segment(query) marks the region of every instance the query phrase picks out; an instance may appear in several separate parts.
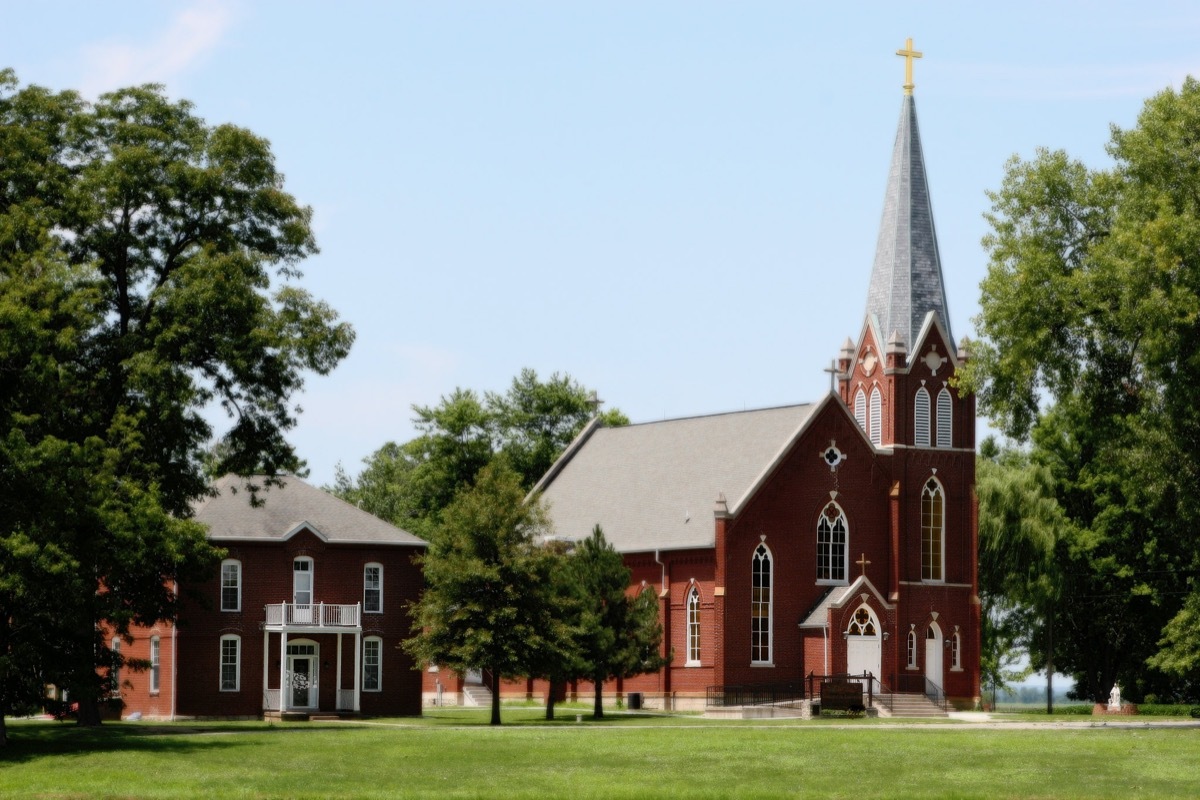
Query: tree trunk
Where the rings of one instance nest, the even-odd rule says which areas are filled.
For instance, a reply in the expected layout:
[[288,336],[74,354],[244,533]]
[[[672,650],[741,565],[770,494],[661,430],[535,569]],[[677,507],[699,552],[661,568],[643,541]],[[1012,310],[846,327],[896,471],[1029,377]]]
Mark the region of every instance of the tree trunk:
[[92,697],[87,698],[82,698],[78,700],[77,724],[84,727],[97,727],[101,725],[101,717],[99,703],[98,699]]
[[1053,715],[1053,675],[1054,671],[1053,628],[1053,609],[1047,616],[1047,692],[1046,696],[1047,700],[1047,715]]
[[604,716],[602,698],[603,684],[603,679],[598,676],[594,679],[595,692],[594,707],[594,719],[603,719]]
[[6,747],[8,743],[7,736],[7,732],[5,722],[5,715],[0,712],[0,747]]
[[498,671],[494,669],[491,672],[491,687],[492,693],[491,714],[490,725],[501,725],[500,704],[500,680]]
[[554,719],[556,696],[558,688],[561,684],[554,681],[548,681],[548,687],[545,719],[552,722]]

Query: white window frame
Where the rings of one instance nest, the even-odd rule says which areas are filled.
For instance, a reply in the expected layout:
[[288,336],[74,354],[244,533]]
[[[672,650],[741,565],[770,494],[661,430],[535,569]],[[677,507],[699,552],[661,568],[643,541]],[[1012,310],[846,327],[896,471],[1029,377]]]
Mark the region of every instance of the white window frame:
[[150,658],[149,681],[149,691],[151,695],[160,693],[161,683],[161,638],[157,635],[150,637]]
[[687,659],[684,666],[701,666],[700,597],[698,587],[692,586],[688,594],[686,605],[687,643]]
[[[384,569],[383,565],[377,562],[370,562],[364,565],[363,578],[363,613],[383,613],[383,601]],[[376,585],[372,587],[369,581],[369,573],[372,569],[377,570]],[[375,600],[377,607],[372,609],[370,601],[372,591],[376,595]]]
[[[363,638],[363,661],[362,692],[382,692],[382,638],[377,636],[368,636]],[[373,666],[375,673],[375,684],[372,688],[369,674]],[[374,659],[372,664],[372,650],[374,650]]]
[[917,391],[914,397],[914,445],[921,447],[929,447],[931,443],[931,429],[930,396],[927,390],[922,386]]
[[[820,585],[845,585],[848,581],[849,534],[847,517],[843,508],[835,502],[831,501],[820,512],[817,525],[816,539],[817,547],[816,562],[817,572],[816,583]],[[840,522],[842,529],[842,538],[840,543],[841,553],[840,563],[835,563],[835,551],[839,543],[835,541],[836,528]],[[823,548],[828,548],[828,563],[829,573],[826,577],[821,576]],[[831,506],[837,509],[838,517],[831,523],[826,515],[826,510]],[[828,529],[828,541],[823,540],[823,526]],[[836,574],[840,570],[840,577]]]
[[[755,548],[752,558],[751,591],[751,665],[773,665],[773,582],[774,559],[770,549],[763,542]],[[767,567],[765,571],[766,587],[759,586],[759,576],[764,574],[758,569],[760,562],[765,560]],[[765,620],[765,629],[756,631],[755,622],[760,619]],[[765,609],[765,614],[757,613]]]
[[951,671],[962,671],[961,658],[961,634],[956,630],[951,639],[951,660],[952,662]]
[[[944,486],[935,477],[931,477],[924,483],[920,503],[921,525],[921,571],[922,581],[928,583],[945,583],[945,553],[946,539],[945,532],[946,508],[947,504]],[[940,517],[937,521],[936,532],[939,540],[936,554],[930,543],[932,538],[929,534],[935,529],[926,519],[926,498],[940,503]]]
[[854,403],[854,415],[858,423],[864,432],[868,432],[867,423],[867,406],[866,393],[860,386],[856,393]]
[[[242,607],[242,563],[237,559],[226,559],[221,562],[220,581],[220,607],[222,612],[240,612]],[[235,602],[231,608],[226,602],[226,591],[230,588],[234,589],[236,593]],[[230,575],[234,576],[232,584],[227,580]]]
[[907,639],[907,669],[914,670],[918,668],[917,660],[918,654],[918,649],[917,636],[914,629],[910,629]]
[[882,446],[882,395],[878,386],[874,386],[870,394],[869,411],[869,433],[870,441],[877,447]]
[[121,669],[120,665],[121,651],[121,642],[120,637],[112,637],[110,644],[110,648],[112,655],[112,663],[110,675],[112,684],[111,693],[111,697],[119,697],[121,693]]
[[[305,556],[301,556],[293,559],[293,603],[297,605],[312,605],[314,602],[315,590],[315,563],[313,558]],[[297,587],[297,575],[305,573],[308,577],[308,586],[307,590],[308,598],[306,602],[299,601],[299,591]],[[296,567],[302,563],[307,564],[307,569],[301,570]]]
[[[218,678],[219,692],[240,692],[240,671],[241,637],[235,634],[225,634],[220,637],[219,652]],[[227,687],[225,676],[226,667],[232,667],[233,675],[233,687]],[[231,644],[231,647],[227,647],[227,643]]]
[[938,394],[937,403],[937,446],[941,448],[950,448],[953,444],[953,425],[952,421],[953,409],[953,403],[950,391],[944,387]]

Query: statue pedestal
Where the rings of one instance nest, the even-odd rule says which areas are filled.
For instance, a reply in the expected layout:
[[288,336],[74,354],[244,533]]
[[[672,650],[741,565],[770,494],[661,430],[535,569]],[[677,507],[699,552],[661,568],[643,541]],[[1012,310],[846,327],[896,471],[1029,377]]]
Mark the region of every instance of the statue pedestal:
[[1132,716],[1138,714],[1137,705],[1132,703],[1122,703],[1119,708],[1114,708],[1106,703],[1095,703],[1093,709],[1093,716]]

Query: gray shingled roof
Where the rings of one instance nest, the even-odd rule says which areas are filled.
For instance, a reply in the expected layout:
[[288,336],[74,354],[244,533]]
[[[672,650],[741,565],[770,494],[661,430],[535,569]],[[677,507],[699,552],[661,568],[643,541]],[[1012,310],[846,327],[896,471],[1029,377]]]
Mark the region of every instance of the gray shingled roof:
[[876,252],[868,293],[867,313],[875,315],[885,341],[896,330],[904,337],[904,343],[912,350],[926,313],[936,311],[947,334],[951,332],[931,203],[917,121],[914,98],[909,95],[904,97],[894,146]]
[[714,505],[719,493],[724,493],[731,511],[735,511],[765,473],[769,471],[811,415],[815,405],[796,405],[759,410],[679,419],[614,428],[598,428],[573,451],[569,450],[543,492],[556,536],[576,541],[586,537],[598,522],[617,551],[629,552],[714,546]]
[[259,492],[260,506],[250,506],[250,493],[243,488],[248,480],[261,486],[265,479],[259,475],[248,479],[228,474],[214,484],[218,494],[201,500],[195,505],[195,519],[209,527],[209,538],[218,541],[283,541],[305,526],[331,543],[420,546],[426,543],[412,534],[388,523],[296,477],[284,477],[284,487],[272,487]]

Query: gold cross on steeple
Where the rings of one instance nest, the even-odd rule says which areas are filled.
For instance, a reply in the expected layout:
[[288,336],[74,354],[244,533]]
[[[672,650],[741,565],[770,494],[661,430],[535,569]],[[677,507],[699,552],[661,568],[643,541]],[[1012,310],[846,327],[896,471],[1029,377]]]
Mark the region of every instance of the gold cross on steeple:
[[922,53],[913,49],[913,41],[911,37],[908,37],[904,49],[898,50],[895,54],[905,57],[906,61],[904,94],[908,95],[912,95],[914,86],[912,73],[913,59],[922,57]]
[[871,562],[867,560],[864,552],[859,561],[854,562],[862,567],[862,575],[865,576],[865,569]]

